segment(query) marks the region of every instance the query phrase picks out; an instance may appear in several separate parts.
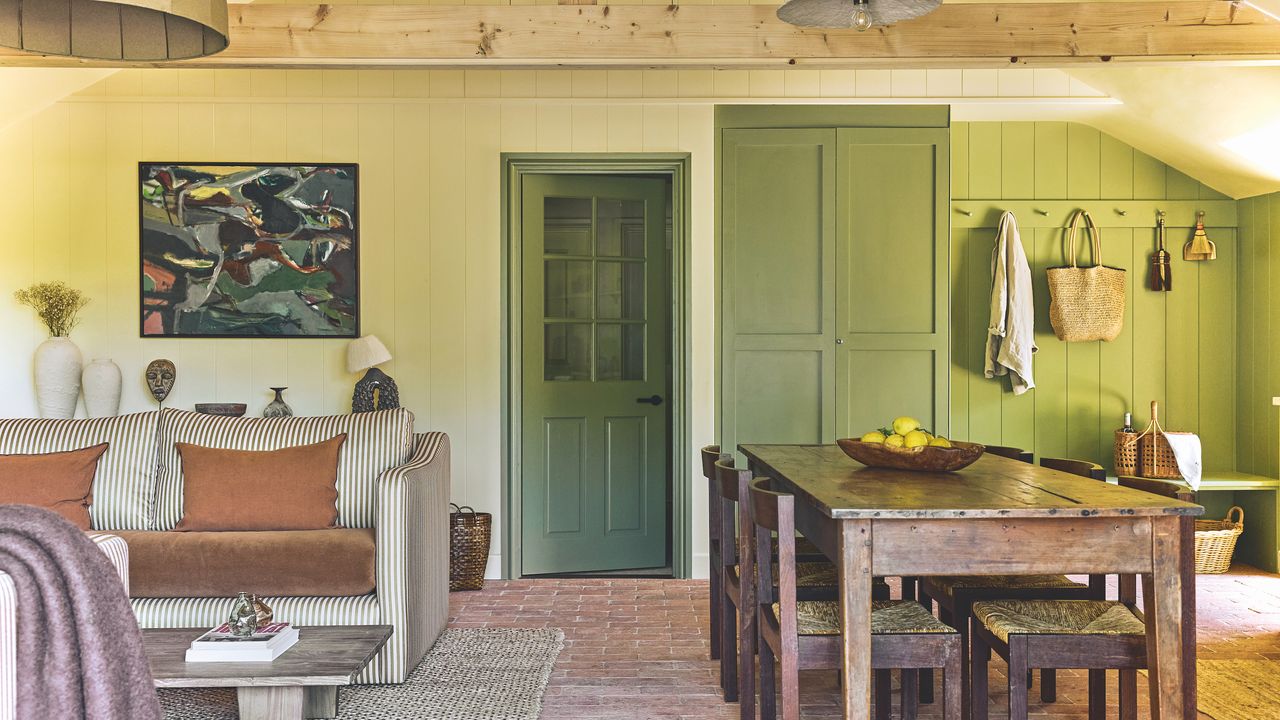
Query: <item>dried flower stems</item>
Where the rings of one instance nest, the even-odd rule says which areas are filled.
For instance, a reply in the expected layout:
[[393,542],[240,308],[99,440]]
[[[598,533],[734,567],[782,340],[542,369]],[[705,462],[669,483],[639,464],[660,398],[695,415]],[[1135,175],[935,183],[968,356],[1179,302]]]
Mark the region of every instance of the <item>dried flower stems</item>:
[[14,297],[19,303],[33,308],[53,337],[66,337],[79,321],[79,311],[89,303],[89,299],[80,291],[70,287],[65,282],[56,281],[33,284],[29,287],[15,292]]

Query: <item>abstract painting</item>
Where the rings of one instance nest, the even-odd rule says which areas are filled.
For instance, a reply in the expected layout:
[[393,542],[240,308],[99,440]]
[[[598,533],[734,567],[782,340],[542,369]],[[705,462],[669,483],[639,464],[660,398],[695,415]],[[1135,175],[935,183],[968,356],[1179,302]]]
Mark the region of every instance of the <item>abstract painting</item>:
[[359,337],[357,166],[353,164],[316,165],[140,162],[141,334],[145,337]]

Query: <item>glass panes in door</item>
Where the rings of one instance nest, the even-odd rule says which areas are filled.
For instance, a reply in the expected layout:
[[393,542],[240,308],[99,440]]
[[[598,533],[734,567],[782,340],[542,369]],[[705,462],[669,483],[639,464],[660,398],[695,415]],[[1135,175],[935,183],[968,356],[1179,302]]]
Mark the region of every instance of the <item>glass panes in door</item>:
[[645,379],[646,309],[646,273],[650,271],[645,250],[645,201],[602,198],[546,197],[544,201],[544,379],[550,381],[621,381]]

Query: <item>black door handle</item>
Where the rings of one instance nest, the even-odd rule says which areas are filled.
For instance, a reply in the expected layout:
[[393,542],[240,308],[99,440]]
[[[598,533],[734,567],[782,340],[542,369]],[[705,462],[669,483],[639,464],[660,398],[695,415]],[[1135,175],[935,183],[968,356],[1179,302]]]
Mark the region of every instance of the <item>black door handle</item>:
[[656,394],[646,398],[637,398],[636,402],[639,404],[650,404],[656,406],[661,405],[663,401],[662,397]]

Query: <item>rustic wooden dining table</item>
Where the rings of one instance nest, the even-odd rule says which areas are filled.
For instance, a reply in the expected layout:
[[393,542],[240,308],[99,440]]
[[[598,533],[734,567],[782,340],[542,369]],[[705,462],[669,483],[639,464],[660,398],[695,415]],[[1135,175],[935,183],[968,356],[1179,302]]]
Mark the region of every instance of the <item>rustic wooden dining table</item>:
[[1203,513],[1200,506],[987,454],[966,469],[946,474],[863,467],[834,445],[786,445],[740,444],[754,475],[768,478],[795,495],[796,528],[837,564],[843,637],[842,682],[844,717],[849,720],[870,719],[871,663],[870,619],[873,576],[1065,574],[1140,574],[1143,578],[1152,720],[1195,720],[1194,631],[1184,632],[1184,618],[1194,623],[1194,594],[1184,597],[1184,583],[1194,583],[1191,549],[1183,546],[1183,519]]

